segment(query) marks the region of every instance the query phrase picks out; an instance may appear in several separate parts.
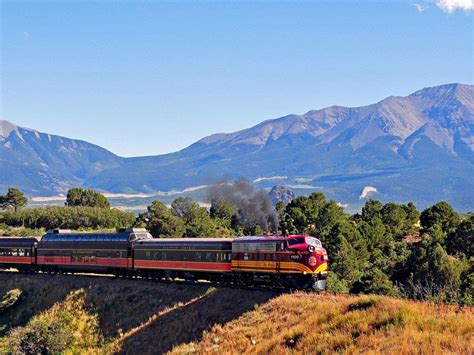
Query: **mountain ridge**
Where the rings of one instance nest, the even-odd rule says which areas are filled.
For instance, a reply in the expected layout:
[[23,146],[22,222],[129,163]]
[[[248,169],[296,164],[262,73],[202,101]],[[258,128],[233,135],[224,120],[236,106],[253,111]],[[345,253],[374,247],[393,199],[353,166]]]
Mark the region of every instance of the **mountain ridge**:
[[[51,194],[64,191],[71,186],[80,185],[114,193],[147,193],[212,183],[223,178],[234,179],[242,176],[252,180],[274,176],[287,176],[285,184],[297,184],[300,179],[307,181],[308,185],[321,187],[329,196],[343,203],[360,204],[358,197],[365,186],[376,186],[379,198],[403,202],[410,198],[423,206],[437,199],[446,199],[462,210],[473,210],[474,196],[464,192],[474,188],[471,176],[474,176],[474,86],[455,83],[420,89],[407,96],[390,96],[376,103],[355,108],[334,105],[323,109],[309,111],[301,115],[289,115],[262,122],[252,127],[230,133],[218,133],[205,137],[177,152],[156,156],[122,158],[98,146],[82,141],[56,136],[6,124],[0,124],[0,165],[13,171],[12,176],[21,176],[24,183],[27,176],[45,175],[40,182],[22,186],[29,194]],[[0,190],[12,184],[12,178],[0,172]],[[259,186],[268,186],[271,182],[264,179],[259,182]]]

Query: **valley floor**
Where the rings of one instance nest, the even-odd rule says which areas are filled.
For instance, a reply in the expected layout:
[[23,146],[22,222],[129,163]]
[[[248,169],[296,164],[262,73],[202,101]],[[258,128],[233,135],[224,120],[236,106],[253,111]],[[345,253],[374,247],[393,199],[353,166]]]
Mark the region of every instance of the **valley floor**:
[[270,291],[217,288],[204,285],[167,284],[141,280],[126,280],[97,276],[77,276],[23,275],[15,273],[0,273],[0,352],[4,352],[21,343],[37,324],[52,324],[66,309],[79,320],[67,325],[75,328],[74,336],[67,349],[76,353],[98,352],[103,353],[111,352],[152,354],[168,352],[177,354],[190,353],[334,353],[445,353],[472,354],[474,350],[474,308],[416,302],[377,296],[359,296],[297,293],[285,294]]

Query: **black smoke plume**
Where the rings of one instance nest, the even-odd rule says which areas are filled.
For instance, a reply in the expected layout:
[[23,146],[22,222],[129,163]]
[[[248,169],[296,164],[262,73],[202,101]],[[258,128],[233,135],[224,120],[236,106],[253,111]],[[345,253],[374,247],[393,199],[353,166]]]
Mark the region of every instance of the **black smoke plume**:
[[234,205],[237,211],[235,217],[237,224],[243,226],[246,231],[254,230],[257,225],[265,232],[274,232],[278,230],[279,221],[278,220],[278,215],[272,205],[270,198],[265,190],[256,190],[252,183],[245,179],[241,178],[234,182],[223,182],[211,186],[209,190],[209,199],[211,203],[215,203],[221,200],[224,200]]

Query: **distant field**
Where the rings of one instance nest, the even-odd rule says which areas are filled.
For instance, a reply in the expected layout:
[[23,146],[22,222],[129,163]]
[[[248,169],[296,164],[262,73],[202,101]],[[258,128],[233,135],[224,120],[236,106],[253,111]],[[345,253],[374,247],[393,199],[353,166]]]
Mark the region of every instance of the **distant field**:
[[[208,195],[208,188],[205,184],[200,186],[192,187],[182,190],[174,190],[166,192],[159,192],[147,194],[112,194],[106,193],[104,194],[108,199],[113,207],[126,211],[138,214],[146,210],[147,206],[151,205],[154,200],[158,200],[169,206],[176,198],[183,197],[190,197],[201,205],[206,207],[210,206]],[[56,195],[58,196],[40,197],[29,198],[28,205],[32,207],[56,205],[57,206],[63,206],[66,200],[65,196]],[[290,185],[286,185],[291,188],[297,195],[308,195],[314,192],[318,192],[322,191],[321,187],[301,184]],[[265,180],[255,186],[259,188],[263,188],[268,191],[272,188],[272,184]],[[359,210],[357,206],[352,206],[352,209],[348,209],[347,212],[351,212]],[[323,191],[330,194],[332,191],[330,188]]]
[[359,352],[409,354],[416,353],[447,353],[472,354],[474,350],[474,313],[473,308],[407,301],[387,297],[297,293],[289,294],[269,291],[216,288],[205,285],[164,284],[142,280],[126,280],[104,277],[82,276],[22,275],[13,273],[0,273],[0,348],[0,352],[26,334],[35,334],[39,325],[52,324],[65,312],[76,319],[68,323],[74,338],[67,349],[76,352],[171,353],[257,353],[261,354]]

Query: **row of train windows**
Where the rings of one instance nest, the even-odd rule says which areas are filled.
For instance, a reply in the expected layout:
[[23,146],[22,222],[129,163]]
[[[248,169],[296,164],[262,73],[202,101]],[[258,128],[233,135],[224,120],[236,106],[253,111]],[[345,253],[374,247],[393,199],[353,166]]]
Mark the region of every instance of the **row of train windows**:
[[[91,252],[84,254],[72,251],[54,250],[48,250],[46,251],[39,251],[39,255],[44,256],[65,256],[78,257],[92,255]],[[127,258],[127,251],[111,251],[97,250],[92,252],[94,257],[107,258]]]
[[111,235],[102,234],[94,235],[84,235],[47,235],[42,238],[42,242],[99,242],[103,241],[107,242],[116,241],[120,241],[129,242],[129,234]]
[[18,257],[32,256],[32,252],[31,249],[27,249],[9,248],[1,248],[0,251],[0,256],[20,256]]
[[188,252],[184,253],[182,252],[156,251],[145,251],[145,260],[159,260],[182,261],[210,262],[231,262],[231,254],[223,252]]
[[196,247],[197,246],[192,246],[184,245],[186,246],[178,245],[174,245],[164,246],[160,245],[157,247],[161,250],[179,250],[179,251],[183,250],[195,251],[201,249],[210,250],[214,250],[219,251],[227,249],[230,251],[230,250],[231,249],[230,244],[228,248],[220,246],[221,247],[217,246],[212,247],[207,245]]
[[237,259],[253,261],[279,261],[278,254],[266,253],[242,253],[240,257],[237,257]]
[[71,262],[75,262],[92,263],[96,263],[96,256],[90,255],[87,255],[83,256],[71,256]]

